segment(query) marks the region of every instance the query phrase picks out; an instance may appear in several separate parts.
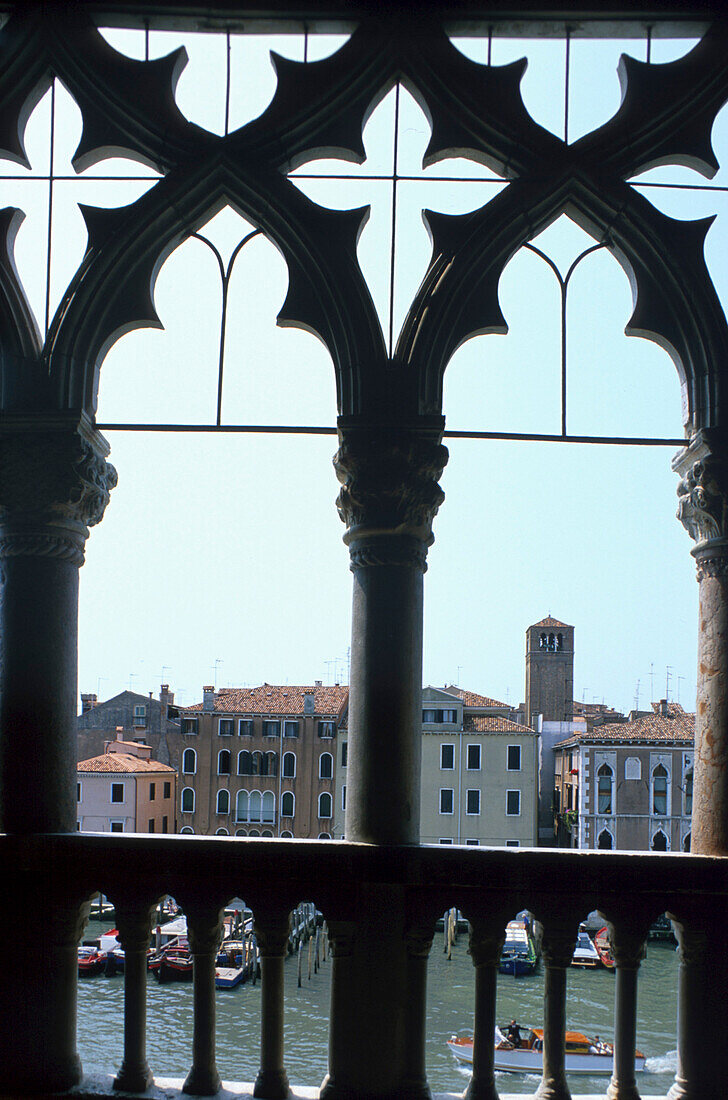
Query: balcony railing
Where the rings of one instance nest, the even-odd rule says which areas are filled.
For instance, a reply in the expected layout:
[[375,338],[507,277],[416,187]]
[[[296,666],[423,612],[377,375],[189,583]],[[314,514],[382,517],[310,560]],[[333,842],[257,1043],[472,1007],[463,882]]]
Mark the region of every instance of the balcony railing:
[[[38,1021],[37,1040],[42,1047],[45,1028],[74,1027],[51,1014],[60,988],[75,980],[75,942],[81,936],[90,898],[100,890],[115,904],[121,941],[126,951],[124,1060],[116,1075],[116,1087],[142,1091],[153,1079],[146,1060],[146,953],[156,901],[164,894],[174,895],[186,914],[194,959],[194,1033],[185,1091],[199,1095],[216,1092],[220,1083],[215,1056],[214,964],[223,905],[233,896],[244,897],[253,910],[262,963],[263,983],[260,1066],[254,1094],[272,1100],[287,1096],[288,1084],[283,1058],[283,968],[291,910],[304,898],[314,901],[328,922],[334,961],[328,1096],[337,1096],[349,1052],[348,1025],[377,1011],[369,990],[349,990],[349,1006],[345,996],[353,945],[368,918],[367,897],[401,896],[405,916],[401,934],[407,950],[410,995],[403,1024],[414,1067],[420,1052],[424,1064],[426,963],[437,917],[454,905],[469,919],[475,990],[475,1059],[468,1097],[497,1099],[493,1070],[496,976],[505,925],[516,911],[528,907],[543,925],[544,993],[544,1075],[539,1096],[569,1100],[564,1070],[564,1034],[568,968],[580,920],[598,908],[610,922],[617,972],[615,991],[615,1071],[608,1095],[615,1100],[638,1097],[634,1079],[637,972],[649,926],[664,911],[673,918],[681,949],[680,1012],[686,1021],[700,1017],[701,977],[713,964],[705,949],[724,914],[728,882],[728,858],[667,854],[430,847],[381,847],[343,842],[303,842],[229,838],[75,835],[1,836],[0,857],[15,898],[42,898],[53,925],[49,935],[69,965],[46,969],[49,1017]],[[690,1074],[698,1074],[703,1038],[685,1025],[678,1036],[679,1060],[675,1097],[697,1096]],[[25,979],[19,961],[17,974],[7,972],[2,979],[21,990]],[[4,901],[0,924],[6,933],[14,902]],[[423,1063],[420,1095],[427,1095]]]

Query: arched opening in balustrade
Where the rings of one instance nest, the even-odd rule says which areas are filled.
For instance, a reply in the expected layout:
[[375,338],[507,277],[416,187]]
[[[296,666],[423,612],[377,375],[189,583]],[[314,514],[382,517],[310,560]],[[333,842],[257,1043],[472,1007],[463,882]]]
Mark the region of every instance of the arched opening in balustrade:
[[597,848],[600,850],[610,850],[615,847],[613,835],[609,829],[604,828],[600,831],[597,842]]

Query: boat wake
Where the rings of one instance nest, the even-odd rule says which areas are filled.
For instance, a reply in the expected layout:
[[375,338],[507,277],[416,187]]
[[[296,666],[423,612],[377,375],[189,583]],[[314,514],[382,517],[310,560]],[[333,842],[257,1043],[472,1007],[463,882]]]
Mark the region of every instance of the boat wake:
[[663,1055],[647,1058],[645,1066],[645,1072],[656,1074],[674,1074],[677,1069],[677,1050],[672,1050]]

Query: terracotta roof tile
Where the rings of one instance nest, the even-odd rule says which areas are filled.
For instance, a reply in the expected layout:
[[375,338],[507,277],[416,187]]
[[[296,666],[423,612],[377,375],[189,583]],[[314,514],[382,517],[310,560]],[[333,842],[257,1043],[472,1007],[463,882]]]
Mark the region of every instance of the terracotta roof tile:
[[480,715],[464,715],[463,732],[496,732],[530,734],[535,732],[532,728],[522,725],[509,719],[498,716]]
[[[323,686],[313,685],[309,686],[277,685],[264,684],[253,688],[234,688],[220,689],[214,696],[214,712],[220,714],[253,714],[304,715],[304,696],[311,693],[314,697],[314,711],[316,715],[338,715],[348,700],[348,685]],[[191,706],[179,709],[182,714],[203,712],[203,703],[198,703]]]
[[669,702],[667,716],[659,714],[659,703],[652,703],[655,713],[623,723],[610,723],[595,728],[587,733],[578,733],[558,743],[557,747],[589,743],[620,743],[641,742],[694,744],[695,715],[687,712],[677,703]]
[[569,625],[557,620],[549,615],[540,621],[531,625],[534,627],[569,627]]
[[114,752],[88,759],[77,764],[77,771],[87,773],[108,773],[112,774],[131,773],[174,773],[176,769],[154,760],[144,760],[128,754]]
[[509,705],[499,701],[482,695],[453,686],[446,686],[443,690],[455,695],[459,696],[466,707],[506,707]]

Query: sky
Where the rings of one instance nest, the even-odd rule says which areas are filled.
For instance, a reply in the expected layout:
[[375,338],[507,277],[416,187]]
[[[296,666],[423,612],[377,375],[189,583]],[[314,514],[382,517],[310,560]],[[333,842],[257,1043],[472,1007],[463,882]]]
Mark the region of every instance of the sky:
[[[79,690],[107,698],[128,687],[145,694],[168,682],[182,704],[200,701],[203,684],[347,682],[352,580],[335,506],[334,436],[154,434],[106,431],[119,480],[102,523],[92,530],[81,575]],[[628,710],[666,696],[694,708],[698,593],[690,540],[675,517],[677,478],[669,466],[675,447],[642,448],[449,439],[450,460],[441,483],[447,497],[436,518],[425,583],[424,684],[454,683],[516,705],[523,699],[525,629],[548,614],[575,626],[575,698]],[[221,296],[217,262],[209,246],[191,238],[165,261],[153,291],[163,330],[137,330],[119,339],[102,364],[98,422],[214,421]],[[20,206],[27,214],[16,243],[17,266],[42,331],[84,252],[85,232],[77,204],[123,207],[154,184],[155,172],[120,157],[75,176],[70,161],[81,131],[80,113],[65,88],[57,83],[28,120],[26,143],[32,170],[1,162],[0,205]],[[573,433],[682,437],[680,390],[674,364],[656,345],[622,333],[633,306],[625,272],[603,250],[586,258],[570,283],[568,307],[568,429]],[[556,433],[560,423],[559,297],[555,276],[538,256],[522,249],[505,269],[498,292],[509,335],[474,338],[457,351],[444,374],[447,428]],[[285,263],[272,245],[258,236],[239,252],[231,280],[225,348],[224,423],[335,425],[334,368],[326,350],[312,335],[274,325],[288,285]],[[401,90],[397,173],[420,178],[397,184],[393,329],[395,337],[431,254],[421,209],[464,212],[482,206],[505,185],[474,164],[454,160],[421,170],[430,129],[417,103]],[[364,132],[367,159],[362,166],[333,162],[306,165],[298,176],[349,172],[348,181],[301,177],[296,184],[320,205],[342,208],[372,205],[358,254],[383,326],[388,333],[392,183],[365,178],[393,170],[394,91],[375,109]],[[569,94],[569,140],[605,122],[620,105],[617,60],[623,51],[644,59],[646,41],[608,42],[573,40]],[[728,295],[728,192],[707,189],[728,184],[725,168],[710,182],[683,168],[660,168],[639,180],[684,185],[643,191],[665,213],[687,219],[718,215],[707,236],[706,258],[720,294]],[[190,58],[175,93],[182,112],[203,127],[224,132],[225,37],[154,32],[148,41],[151,58],[185,44]],[[491,43],[493,65],[528,56],[522,91],[526,106],[540,124],[564,135],[564,42],[496,39]],[[232,38],[229,127],[239,126],[262,111],[276,87],[267,39]],[[565,269],[593,241],[564,217],[533,241]],[[201,231],[226,257],[251,227],[227,207]],[[144,57],[144,32],[107,31],[108,41],[131,56]],[[688,51],[691,41],[654,40],[651,61],[662,64]],[[55,111],[53,218],[48,232],[50,107]],[[728,153],[728,111],[721,112],[712,137],[721,164]],[[337,49],[343,38],[309,37],[309,61]],[[302,35],[276,38],[274,49],[301,59],[305,42]],[[480,62],[487,58],[487,41],[470,39],[456,45]],[[458,185],[436,178],[455,174],[470,177]]]

